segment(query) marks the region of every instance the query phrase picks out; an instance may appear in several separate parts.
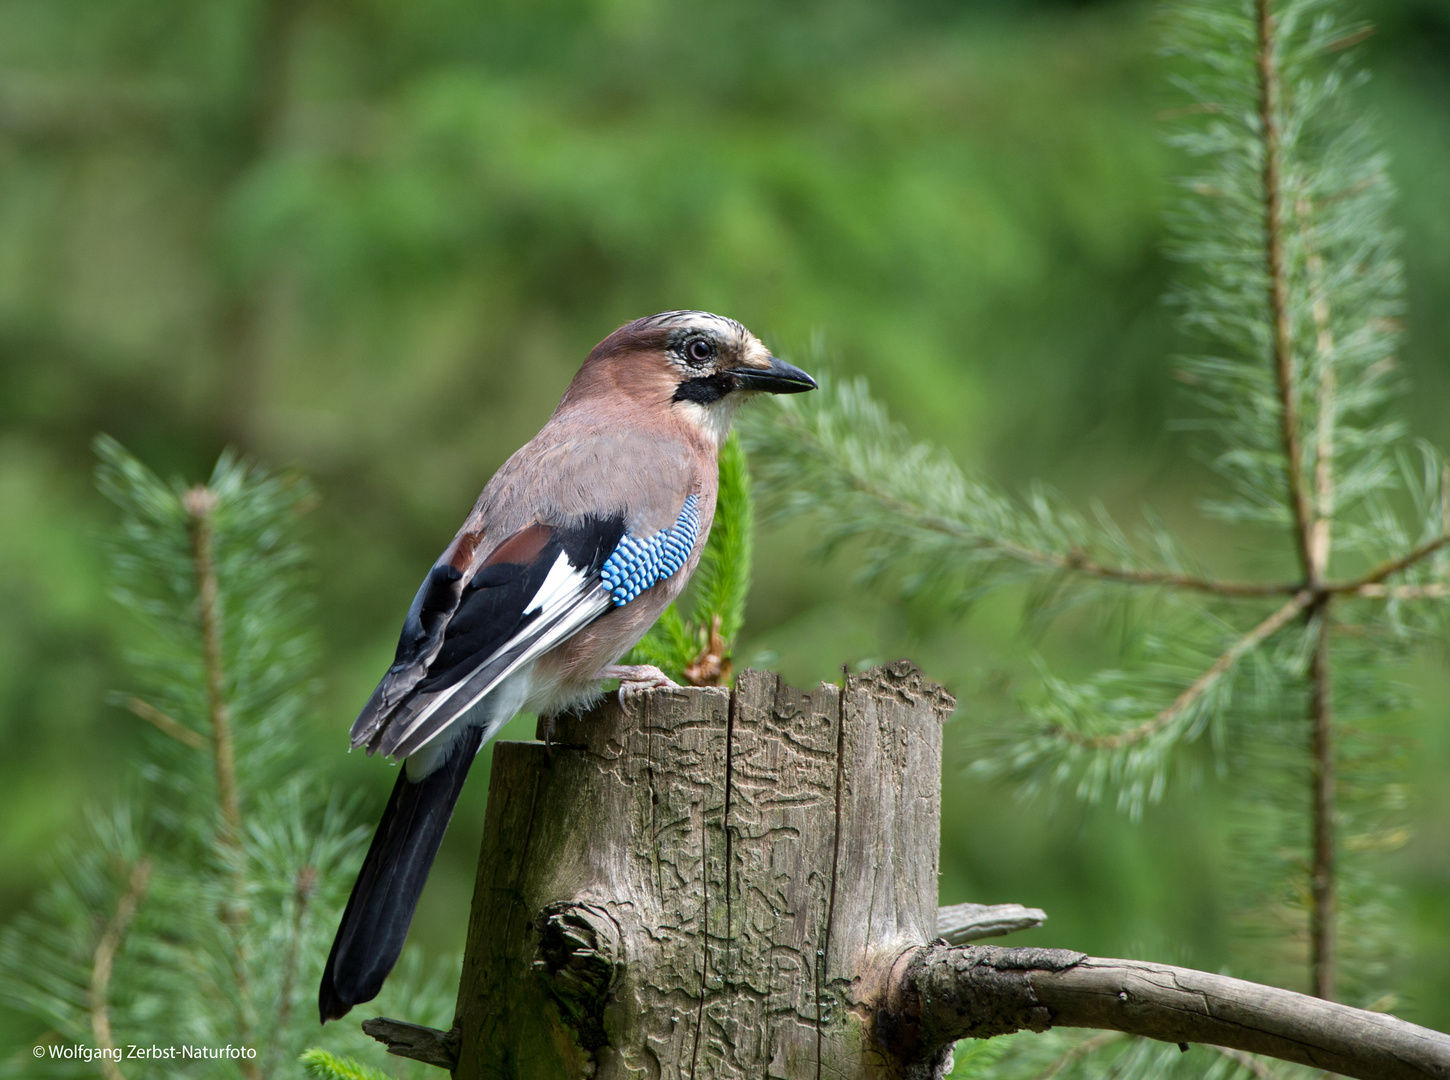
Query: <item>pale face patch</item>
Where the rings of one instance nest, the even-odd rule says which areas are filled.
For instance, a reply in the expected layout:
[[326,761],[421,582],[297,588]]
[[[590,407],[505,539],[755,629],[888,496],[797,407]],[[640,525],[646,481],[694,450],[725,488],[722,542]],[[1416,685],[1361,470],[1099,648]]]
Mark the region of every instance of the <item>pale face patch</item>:
[[727,395],[714,402],[704,404],[688,401],[676,402],[675,406],[687,421],[709,439],[718,448],[728,436],[736,410],[744,397],[753,396],[753,392],[735,392]]

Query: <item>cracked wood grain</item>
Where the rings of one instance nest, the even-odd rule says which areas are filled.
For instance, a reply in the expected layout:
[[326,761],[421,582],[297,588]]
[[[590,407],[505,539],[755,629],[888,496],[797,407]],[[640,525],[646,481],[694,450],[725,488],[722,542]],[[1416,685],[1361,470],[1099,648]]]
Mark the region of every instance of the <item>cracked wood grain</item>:
[[989,1037],[1019,1030],[1043,1031],[1056,1025],[1113,1030],[1173,1043],[1203,1043],[1291,1061],[1362,1080],[1447,1080],[1450,1076],[1450,1037],[1385,1014],[1372,1013],[1285,990],[1195,970],[1138,961],[1095,958],[1064,950],[932,946],[904,952],[893,969],[878,1015],[878,1034],[906,1063],[905,1077],[930,1077],[941,1047],[964,1037]]

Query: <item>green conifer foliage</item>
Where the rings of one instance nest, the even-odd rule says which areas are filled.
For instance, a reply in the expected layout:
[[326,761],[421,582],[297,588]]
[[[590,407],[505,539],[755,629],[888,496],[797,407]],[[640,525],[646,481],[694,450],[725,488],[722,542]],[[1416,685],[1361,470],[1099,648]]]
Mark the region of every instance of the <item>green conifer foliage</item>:
[[675,680],[693,685],[718,685],[730,679],[733,644],[743,625],[746,600],[750,585],[753,544],[754,514],[747,457],[737,436],[732,435],[720,449],[718,501],[710,534],[690,586],[692,609],[688,619],[680,613],[677,604],[671,604],[650,632],[629,654],[628,663],[655,665]]
[[[151,728],[144,757],[131,768],[125,796],[108,808],[92,808],[85,831],[56,853],[53,880],[28,912],[0,931],[0,993],[8,1004],[49,1024],[48,1044],[103,1049],[170,1048],[175,1056],[101,1060],[34,1058],[26,1046],[9,1063],[19,1075],[136,1077],[295,1077],[300,1050],[316,1041],[379,1062],[384,1052],[348,1021],[318,1031],[314,1001],[318,976],[367,837],[352,806],[327,795],[297,754],[293,733],[310,716],[314,643],[308,624],[308,581],[299,520],[312,498],[306,484],[223,455],[205,486],[164,483],[110,439],[97,440],[99,486],[121,513],[111,544],[116,597],[133,617],[136,691],[116,695],[115,701]],[[407,952],[376,1007],[447,1027],[457,969],[426,970],[417,955]],[[182,1053],[245,1047],[238,1056],[187,1058]],[[394,1060],[394,1075],[423,1075],[427,1067]]]
[[[1256,572],[1246,580],[1225,578],[1154,519],[1130,533],[1099,509],[1085,515],[1045,488],[1018,499],[966,474],[942,451],[913,441],[858,381],[833,382],[820,393],[780,401],[779,412],[747,419],[742,430],[766,504],[774,513],[811,515],[828,553],[848,540],[864,543],[866,578],[890,577],[910,593],[948,594],[964,607],[990,589],[1025,584],[1032,619],[1052,618],[1072,606],[1135,606],[1140,633],[1120,666],[1077,681],[1047,671],[1016,722],[993,730],[978,747],[977,773],[1014,777],[1024,792],[1065,789],[1088,801],[1108,796],[1138,816],[1205,741],[1232,788],[1239,828],[1239,974],[1309,987],[1321,996],[1375,1000],[1384,988],[1389,899],[1368,877],[1365,856],[1401,843],[1397,666],[1426,634],[1442,632],[1444,601],[1450,598],[1450,498],[1438,452],[1409,444],[1390,407],[1402,291],[1386,162],[1359,102],[1350,46],[1366,34],[1331,0],[1183,0],[1170,7],[1168,62],[1182,101],[1170,137],[1192,166],[1172,215],[1173,252],[1185,266],[1171,298],[1200,349],[1178,373],[1200,403],[1192,425],[1223,483],[1203,511],[1234,526]],[[1162,1072],[1159,1051],[1116,1040],[1079,1053],[1080,1038],[1056,1035],[1036,1044],[1043,1077],[1120,1054],[1119,1071]],[[1209,1072],[1259,1067],[1220,1055]]]
[[317,1048],[313,1048],[304,1052],[299,1059],[303,1066],[307,1076],[319,1080],[391,1080],[386,1074],[363,1065],[352,1059],[338,1056]]

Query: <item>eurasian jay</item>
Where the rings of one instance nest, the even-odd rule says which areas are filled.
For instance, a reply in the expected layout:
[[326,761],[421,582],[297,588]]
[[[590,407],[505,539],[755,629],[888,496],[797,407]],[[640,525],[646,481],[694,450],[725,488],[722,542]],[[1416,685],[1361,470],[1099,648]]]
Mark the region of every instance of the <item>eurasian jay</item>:
[[471,763],[481,746],[521,710],[551,716],[592,700],[602,679],[619,678],[624,691],[669,683],[658,669],[615,665],[683,589],[699,561],[716,509],[718,453],[739,402],[759,392],[796,393],[817,385],[807,373],[773,356],[743,325],[699,311],[674,311],[638,320],[616,330],[591,351],[546,426],[491,477],[457,535],[428,572],[406,616],[394,661],[351,728],[351,745],[405,760],[352,892],[323,972],[318,1003],[323,1023],[376,996],[400,954],[414,910]]

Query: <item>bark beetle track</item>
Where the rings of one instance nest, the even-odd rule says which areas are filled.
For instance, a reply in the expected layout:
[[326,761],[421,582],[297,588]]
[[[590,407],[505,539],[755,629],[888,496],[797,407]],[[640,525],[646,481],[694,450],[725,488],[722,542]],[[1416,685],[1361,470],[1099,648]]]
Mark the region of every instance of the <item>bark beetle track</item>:
[[654,731],[646,727],[645,732],[645,770],[649,799],[648,817],[650,861],[656,893],[662,903],[665,895],[663,869],[659,855],[659,830],[657,812],[659,797],[655,782],[654,764],[655,756]]
[[823,1063],[823,1029],[822,998],[825,982],[825,969],[829,959],[830,940],[834,911],[841,839],[842,795],[844,768],[846,706],[851,681],[849,670],[843,668],[843,683],[838,700],[838,721],[833,843],[831,879],[829,885],[827,915],[820,956],[816,964],[816,1017],[817,1051],[816,1080],[821,1080]]
[[533,790],[531,796],[529,813],[522,846],[521,845],[512,891],[512,901],[507,924],[508,936],[506,940],[515,940],[513,934],[514,918],[518,908],[522,906],[522,880],[531,844],[532,832],[536,818],[542,776],[538,769],[534,769]]
[[523,906],[522,887],[522,880],[528,861],[528,855],[531,845],[533,829],[537,814],[539,794],[542,783],[542,773],[536,765],[533,771],[533,790],[531,795],[529,814],[523,842],[519,852],[506,925],[505,941],[513,942],[518,940],[518,936],[514,933],[515,917]]
[[734,785],[733,762],[734,729],[738,708],[738,692],[732,686],[727,711],[724,807],[722,818],[724,834],[724,875],[726,915],[725,958],[722,975],[728,980],[731,970],[731,954],[733,943],[733,916],[731,883],[733,864],[733,836],[731,824],[732,793]]
[[[690,1067],[690,1080],[695,1078],[708,984],[709,951],[708,864],[709,855],[708,826],[705,810],[702,805],[701,816],[701,929],[702,955],[700,993]],[[729,780],[729,744],[727,739],[726,796],[728,804]],[[722,816],[722,826],[726,823]]]

